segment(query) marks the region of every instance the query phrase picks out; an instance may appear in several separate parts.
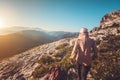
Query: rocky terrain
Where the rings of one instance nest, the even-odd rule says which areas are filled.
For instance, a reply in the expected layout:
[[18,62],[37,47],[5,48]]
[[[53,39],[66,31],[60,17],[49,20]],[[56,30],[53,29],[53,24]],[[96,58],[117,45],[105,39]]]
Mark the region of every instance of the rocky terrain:
[[70,42],[66,39],[63,39],[52,43],[41,45],[43,46],[39,46],[35,48],[34,48],[23,53],[19,54],[7,59],[1,61],[0,64],[0,79],[3,80],[23,80],[25,79],[30,80],[31,76],[32,78],[32,73],[34,70],[38,65],[37,60],[38,60],[43,56],[41,55],[47,54],[49,55],[50,53],[57,52],[56,48],[55,50],[56,46],[57,46],[61,44],[68,43]]
[[90,36],[96,38],[94,39],[98,39],[102,40],[103,37],[110,35],[120,35],[120,10],[116,10],[118,11],[114,11],[110,13],[105,15],[105,17],[104,15],[101,21],[100,20],[100,25],[92,30],[90,32]]
[[[14,56],[10,58],[7,58],[1,61],[0,62],[0,80],[31,80],[33,79],[33,75],[32,74],[36,67],[40,66],[39,65],[37,61],[42,58],[43,55],[53,55],[53,53],[57,52],[58,54],[59,50],[55,48],[62,44],[68,44],[68,46],[73,46],[74,44],[75,38],[65,38],[67,39],[62,39],[58,41],[52,42],[53,43],[46,44],[39,46],[27,51],[20,54]],[[96,28],[95,28],[90,32],[90,36],[97,40],[98,39],[103,40],[103,37],[110,35],[120,35],[120,11],[118,10],[119,11],[115,11],[109,14],[106,14],[102,19],[100,23],[100,26]],[[39,79],[37,80],[42,80],[40,79]]]

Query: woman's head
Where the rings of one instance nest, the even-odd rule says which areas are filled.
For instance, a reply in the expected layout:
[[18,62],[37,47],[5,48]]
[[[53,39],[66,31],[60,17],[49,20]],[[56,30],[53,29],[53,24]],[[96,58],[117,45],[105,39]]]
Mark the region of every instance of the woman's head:
[[81,28],[80,33],[80,34],[84,34],[88,33],[88,29],[86,28]]
[[83,36],[89,37],[88,36],[88,29],[86,28],[81,28],[80,31],[79,38]]

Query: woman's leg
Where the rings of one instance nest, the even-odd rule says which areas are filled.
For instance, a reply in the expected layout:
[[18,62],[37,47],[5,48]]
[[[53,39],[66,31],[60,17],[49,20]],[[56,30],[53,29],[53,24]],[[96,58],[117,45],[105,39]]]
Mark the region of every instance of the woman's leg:
[[82,65],[78,63],[77,65],[78,73],[78,80],[81,80],[81,69]]
[[83,66],[82,64],[81,75],[81,80],[87,80],[87,75],[90,69],[90,66]]

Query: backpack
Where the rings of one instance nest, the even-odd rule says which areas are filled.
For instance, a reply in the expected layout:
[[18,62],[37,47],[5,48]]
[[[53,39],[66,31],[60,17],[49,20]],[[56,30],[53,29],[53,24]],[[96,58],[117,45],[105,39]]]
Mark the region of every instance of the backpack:
[[50,78],[49,76],[49,80],[67,80],[67,72],[60,67],[61,66],[57,66],[55,67],[54,68],[54,69],[51,73]]

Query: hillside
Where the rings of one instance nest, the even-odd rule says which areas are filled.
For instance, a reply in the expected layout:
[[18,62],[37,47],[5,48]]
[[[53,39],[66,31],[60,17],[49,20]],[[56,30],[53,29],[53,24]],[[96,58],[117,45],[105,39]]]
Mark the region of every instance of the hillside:
[[53,53],[58,51],[55,49],[58,45],[60,45],[65,43],[69,43],[70,42],[66,39],[62,39],[62,40],[47,44],[45,44],[41,46],[39,46],[35,48],[20,54],[16,55],[12,57],[1,61],[0,64],[0,79],[7,80],[12,80],[10,79],[15,80],[20,80],[24,78],[25,79],[31,80],[29,79],[32,77],[32,73],[39,64],[37,63],[40,58],[44,55],[48,55]]
[[[61,65],[62,68],[66,70],[68,68],[71,66],[69,62],[69,57],[73,47],[72,47],[74,43],[73,43],[75,39],[73,38],[66,38],[68,39],[63,39],[58,41],[46,44],[39,46],[25,52],[14,56],[10,58],[5,59],[0,62],[0,79],[7,80],[41,80],[41,76],[42,78],[47,72],[49,68],[50,67],[56,65],[56,64]],[[111,78],[108,80],[119,80],[119,76],[120,64],[119,59],[120,61],[120,47],[119,45],[117,50],[115,52],[113,49],[109,50],[109,47],[110,46],[113,45],[118,46],[114,44],[119,44],[118,41],[119,43],[120,36],[115,38],[114,36],[106,39],[110,39],[107,41],[116,40],[116,43],[109,44],[104,42],[101,46],[105,46],[103,47],[101,49],[99,46],[99,52],[102,53],[104,53],[101,51],[105,51],[103,52],[107,54],[106,55],[102,54],[100,54],[98,60],[96,60],[92,65],[92,69],[94,70],[91,70],[93,76],[91,77],[93,78],[88,78],[92,80],[94,78],[97,80],[100,78],[103,80],[106,78]],[[73,75],[78,75],[75,73],[71,73],[74,74],[68,77],[72,79],[68,79],[71,80],[76,80],[76,77]],[[106,72],[110,72],[112,74],[105,74]],[[111,75],[114,75],[112,78]],[[119,67],[114,67],[117,66]],[[115,48],[114,46],[113,48]],[[108,66],[109,64],[109,68]]]
[[41,44],[50,42],[55,40],[56,39],[52,36],[49,36],[49,35],[43,32],[36,31],[32,30],[26,30],[28,31],[24,31],[15,33],[2,36],[0,36],[0,58],[2,58],[14,55],[15,54],[17,54],[25,51],[36,46]]
[[[53,66],[57,64],[61,66],[64,70],[66,70],[71,66],[69,62],[69,57],[73,47],[74,43],[76,39],[75,37],[69,37],[71,38],[67,38],[56,41],[51,43],[47,43],[33,48],[27,51],[17,55],[12,56],[14,57],[3,59],[5,60],[0,61],[0,79],[7,80],[43,80],[44,76],[45,76],[49,69],[49,67]],[[105,14],[108,15],[115,16],[115,15],[118,17],[113,18],[112,19],[112,20],[107,21],[104,19],[108,19],[110,16],[108,18],[104,18],[105,16],[101,19],[104,20],[100,22],[100,26],[94,29],[90,32],[90,37],[94,38],[96,42],[98,49],[99,53],[98,54],[98,59],[97,59],[94,61],[93,61],[91,70],[88,76],[89,80],[120,80],[120,44],[120,37],[119,32],[114,31],[117,29],[118,31],[120,26],[114,27],[113,25],[110,27],[106,25],[107,26],[101,27],[103,22],[103,24],[104,25],[105,22],[111,21],[110,25],[114,20],[113,19],[115,19],[119,21],[118,12],[120,11],[113,11],[115,12],[113,12],[109,14]],[[75,67],[77,67],[74,64],[73,70],[68,75],[68,80],[76,80],[77,76]],[[112,14],[115,13],[116,13],[117,12],[117,14]]]

